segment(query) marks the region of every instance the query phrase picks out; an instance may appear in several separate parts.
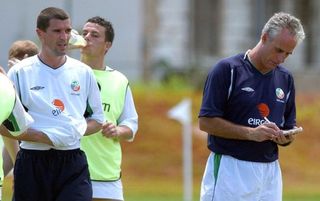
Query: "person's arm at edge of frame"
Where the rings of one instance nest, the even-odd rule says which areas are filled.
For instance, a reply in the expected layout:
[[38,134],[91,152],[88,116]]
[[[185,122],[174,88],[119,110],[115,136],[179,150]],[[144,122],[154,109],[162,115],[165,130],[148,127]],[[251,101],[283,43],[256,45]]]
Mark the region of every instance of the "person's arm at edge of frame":
[[4,144],[2,151],[3,163],[3,167],[2,165],[4,177],[8,176],[9,174],[12,170],[13,169],[16,158],[16,156],[19,150],[19,142],[16,140],[3,136],[2,135],[2,139]]
[[253,128],[235,124],[220,117],[199,117],[199,126],[200,130],[207,132],[209,134],[213,134],[216,136],[228,139],[247,140],[255,141],[260,142],[276,138],[282,131],[273,123],[266,123],[262,124],[257,127]]
[[34,142],[47,144],[53,146],[53,144],[52,142],[47,135],[40,131],[30,128],[29,128],[24,132],[21,134],[17,136],[14,136],[10,134],[10,133],[5,126],[1,125],[0,127],[0,131],[1,135],[2,135],[9,138],[21,141],[29,141]]
[[19,149],[19,143],[18,141],[11,138],[5,137],[7,136],[2,136],[2,137],[4,144],[5,148],[7,151],[13,163],[15,162],[16,154],[18,153]]

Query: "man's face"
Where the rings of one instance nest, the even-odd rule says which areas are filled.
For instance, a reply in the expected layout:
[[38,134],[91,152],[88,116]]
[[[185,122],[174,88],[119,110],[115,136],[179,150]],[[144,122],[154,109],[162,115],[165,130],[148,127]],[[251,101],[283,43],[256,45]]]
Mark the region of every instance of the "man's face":
[[266,71],[272,70],[273,69],[278,65],[284,62],[287,57],[292,54],[293,51],[297,44],[295,37],[291,35],[287,29],[283,29],[281,32],[272,39],[266,33],[263,39],[263,51],[262,49],[263,54],[261,60],[262,58],[262,63]]
[[56,56],[61,56],[66,54],[67,52],[68,42],[70,38],[71,30],[72,29],[70,19],[63,20],[55,19],[51,19],[49,25],[49,26],[46,31],[44,31],[37,29],[37,32],[39,36],[42,43],[42,50],[50,53]]
[[95,23],[87,22],[84,26],[82,31],[82,35],[85,39],[87,41],[87,45],[83,48],[82,47],[81,53],[84,54],[92,56],[104,56],[107,51],[111,46],[111,42],[105,41],[105,28]]

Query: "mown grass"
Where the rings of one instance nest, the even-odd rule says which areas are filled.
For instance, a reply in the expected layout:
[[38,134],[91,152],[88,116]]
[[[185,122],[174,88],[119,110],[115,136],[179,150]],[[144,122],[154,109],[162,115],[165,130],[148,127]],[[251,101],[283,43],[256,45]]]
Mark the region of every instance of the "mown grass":
[[[123,178],[127,201],[131,201],[146,200],[150,201],[167,200],[172,200],[176,201],[183,200],[182,181],[182,146],[181,125],[177,122],[168,118],[167,113],[171,108],[187,97],[192,99],[192,109],[194,129],[193,142],[193,159],[194,201],[199,200],[200,186],[201,179],[208,154],[205,135],[197,130],[197,115],[200,107],[202,91],[192,89],[184,86],[183,88],[168,86],[133,86],[136,105],[139,115],[139,129],[134,143],[123,143],[124,156],[123,163]],[[304,128],[304,132],[296,137],[295,142],[289,146],[280,148],[280,161],[282,169],[284,186],[283,201],[311,201],[320,200],[320,160],[317,160],[320,152],[320,139],[317,133],[320,133],[320,125],[318,121],[320,110],[319,94],[318,96],[313,93],[308,94],[301,91],[297,93],[297,123]]]
[[[183,197],[182,182],[172,181],[164,181],[158,180],[153,182],[149,181],[142,181],[137,186],[138,181],[125,181],[126,185],[125,189],[126,195],[126,201],[183,201]],[[298,186],[284,191],[283,201],[320,201],[320,194],[319,190],[312,187],[311,189],[307,186]],[[199,181],[196,181],[193,187],[194,187],[193,197],[193,201],[199,200],[200,183],[196,183]]]
[[[197,129],[197,114],[200,107],[201,95],[201,91],[175,84],[175,86],[135,85],[132,86],[135,102],[139,116],[139,130],[133,143],[124,142],[122,145],[123,149],[123,163],[122,168],[123,172],[122,176],[124,187],[126,201],[183,201],[182,152],[182,132],[181,125],[176,121],[168,118],[167,113],[171,108],[187,97],[192,99],[192,109],[194,129],[193,132],[193,201],[199,200],[200,186],[201,179],[207,158],[209,152],[206,147],[206,136]],[[280,161],[282,169],[284,185],[284,201],[320,201],[320,162],[319,158],[320,148],[320,125],[319,120],[320,106],[319,95],[313,93],[307,94],[303,92],[297,92],[297,119],[298,125],[303,126],[304,132],[296,136],[295,142],[289,146],[280,148]]]

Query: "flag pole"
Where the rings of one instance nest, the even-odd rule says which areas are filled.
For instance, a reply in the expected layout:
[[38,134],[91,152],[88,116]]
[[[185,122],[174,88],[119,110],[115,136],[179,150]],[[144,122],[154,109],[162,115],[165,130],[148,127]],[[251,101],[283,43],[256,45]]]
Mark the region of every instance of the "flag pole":
[[183,100],[178,104],[169,110],[168,115],[169,117],[178,121],[182,124],[183,128],[182,138],[183,140],[183,173],[184,195],[184,201],[192,201],[193,193],[193,184],[192,155],[192,124],[191,103],[191,99],[187,98]]

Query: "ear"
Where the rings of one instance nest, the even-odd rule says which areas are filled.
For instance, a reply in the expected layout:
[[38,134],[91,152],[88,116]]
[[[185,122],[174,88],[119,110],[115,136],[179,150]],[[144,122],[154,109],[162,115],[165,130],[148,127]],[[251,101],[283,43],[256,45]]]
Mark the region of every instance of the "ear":
[[38,28],[36,28],[36,32],[39,38],[41,38],[42,33],[43,31]]
[[105,47],[105,55],[108,51],[112,46],[112,42],[106,42]]
[[261,36],[261,40],[264,44],[268,39],[269,37],[267,33],[263,33]]

